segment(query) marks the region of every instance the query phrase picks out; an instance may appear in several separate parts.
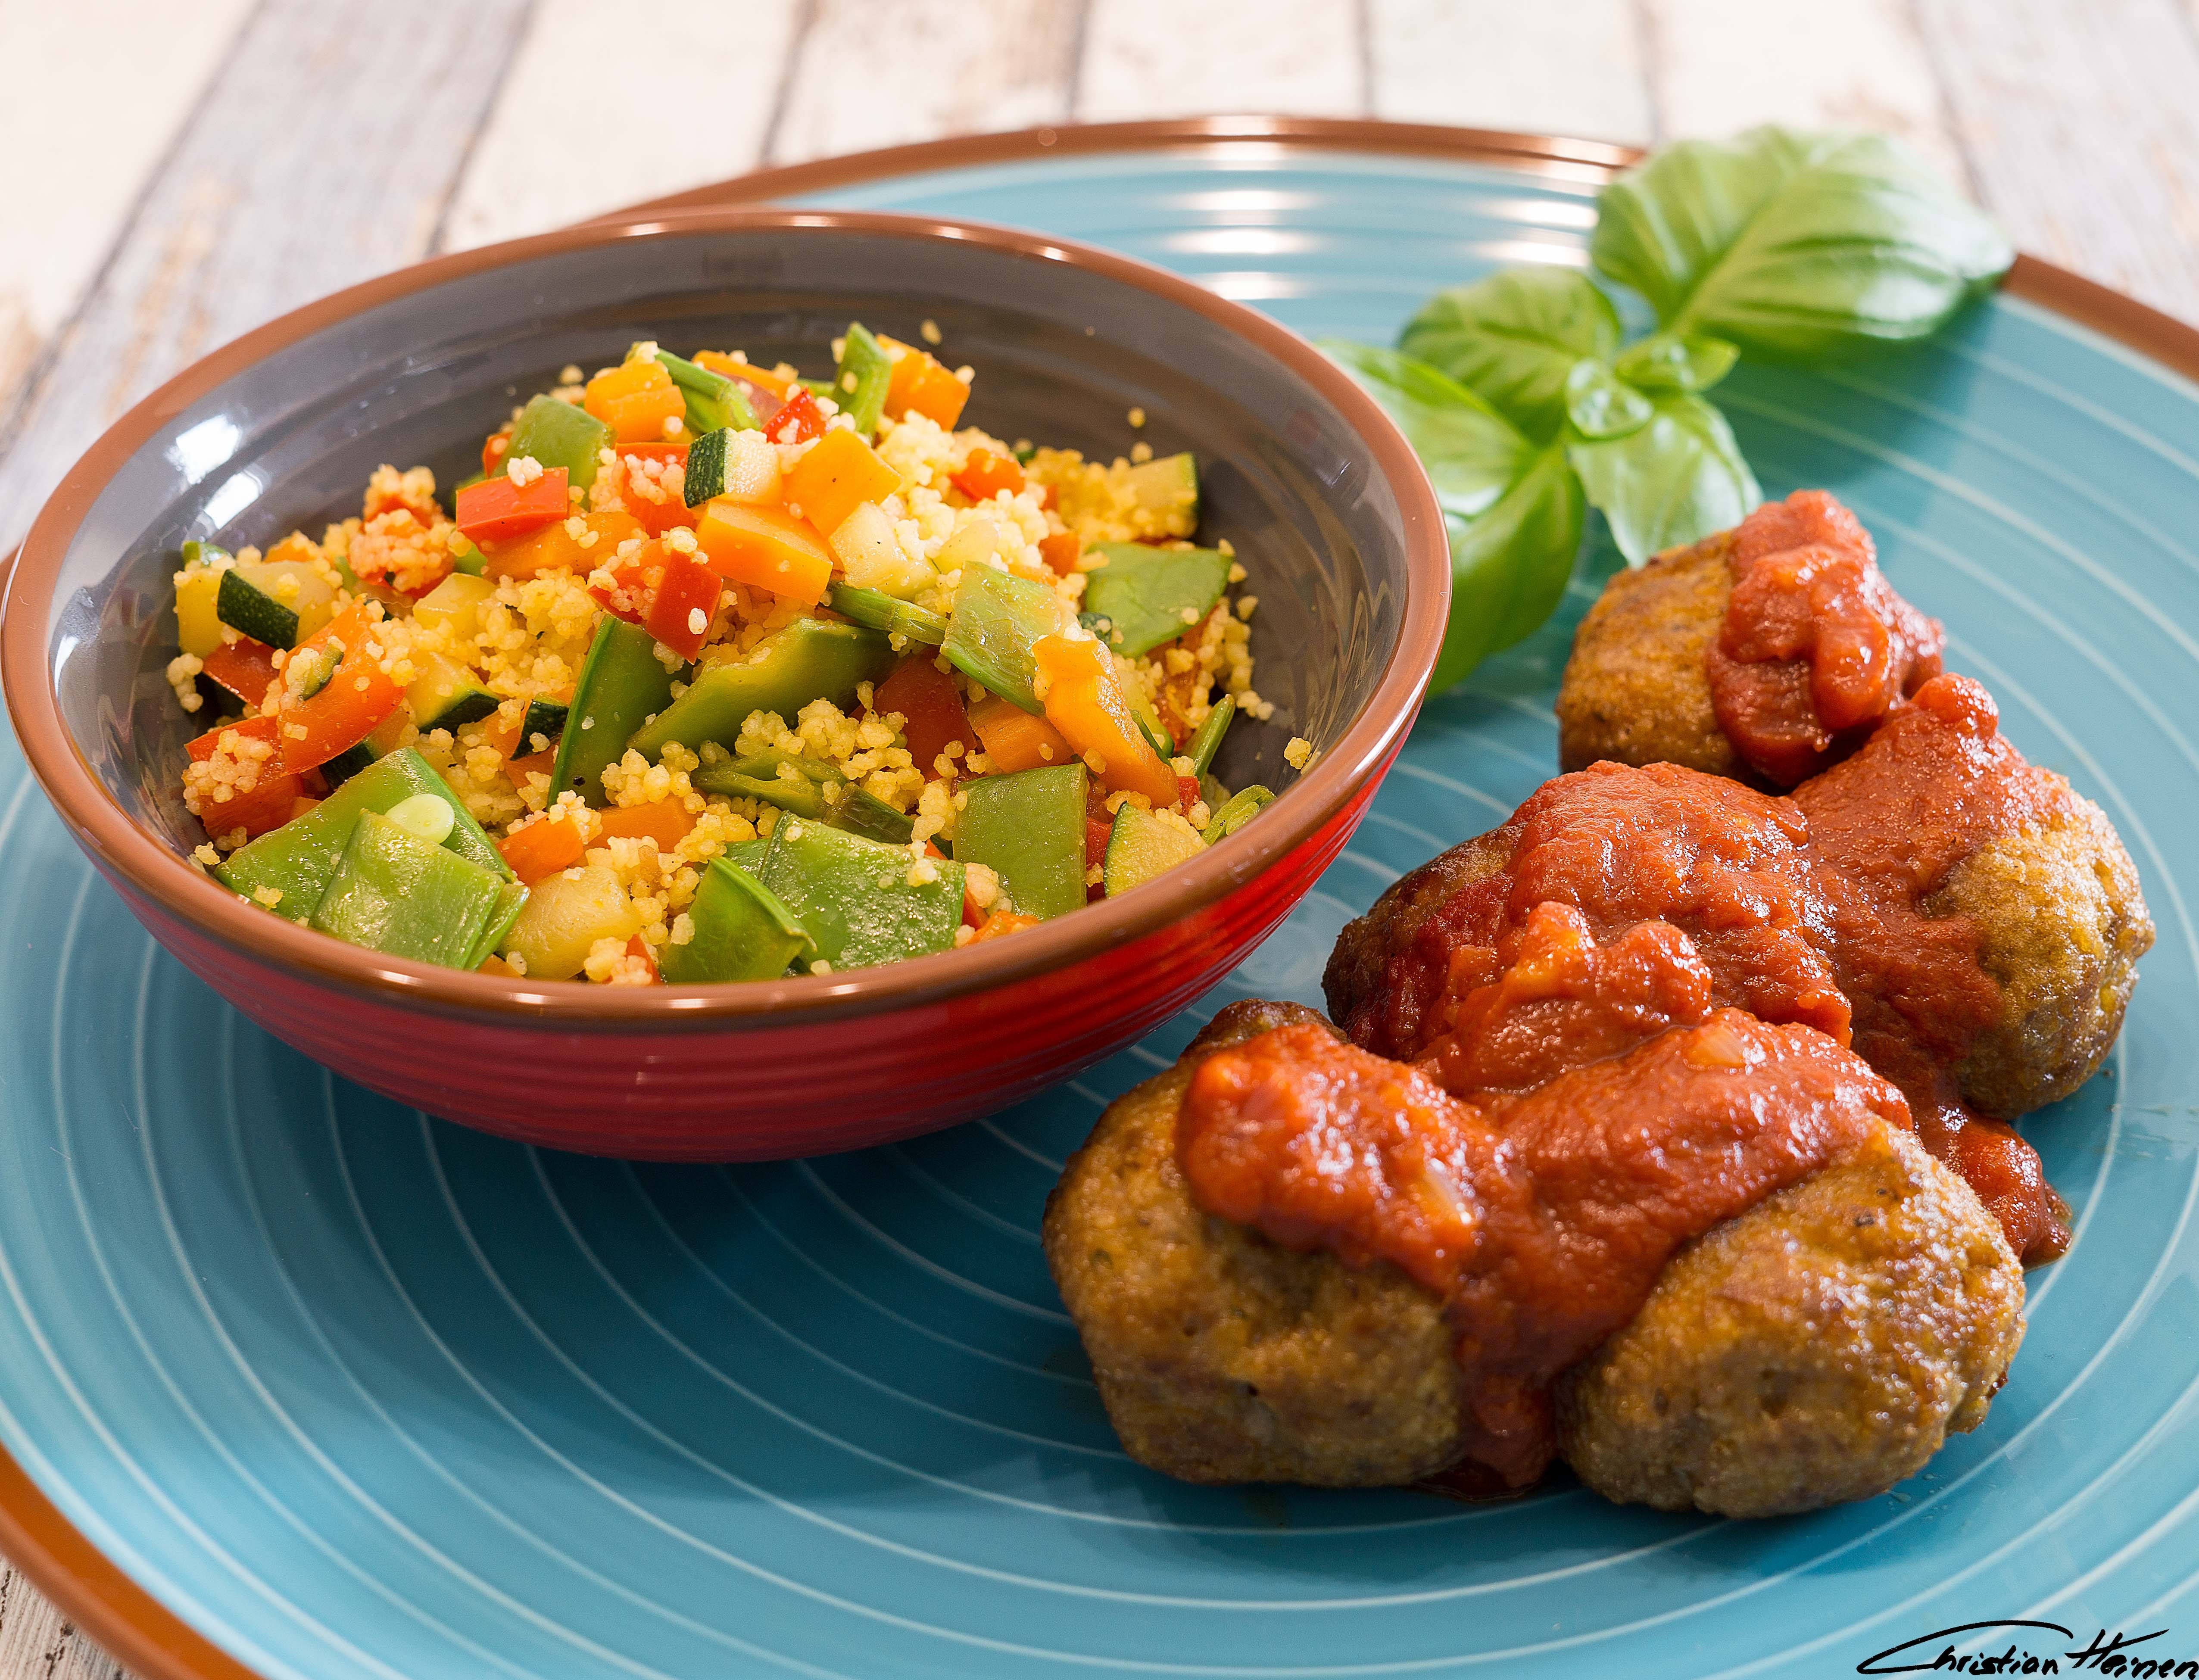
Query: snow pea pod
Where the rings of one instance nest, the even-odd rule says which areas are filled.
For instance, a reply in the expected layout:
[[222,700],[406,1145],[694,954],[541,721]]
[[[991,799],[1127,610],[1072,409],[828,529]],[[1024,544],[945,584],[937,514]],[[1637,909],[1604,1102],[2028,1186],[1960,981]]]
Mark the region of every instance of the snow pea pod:
[[600,450],[611,441],[610,429],[581,407],[545,394],[533,397],[516,421],[510,445],[493,475],[504,476],[510,461],[524,457],[532,458],[546,470],[564,467],[569,486],[585,489],[593,483],[598,467]]
[[906,849],[886,845],[816,822],[786,816],[775,826],[758,875],[761,883],[796,913],[815,941],[818,954],[837,970],[875,965],[950,949],[961,918],[965,875],[961,864],[948,860],[913,860]]
[[983,565],[969,569],[959,586],[942,650],[951,662],[991,692],[1036,715],[1044,710],[1034,691],[1036,643],[1060,629],[1061,615],[1057,596],[1047,586]]
[[960,817],[954,850],[959,861],[982,864],[999,876],[1013,910],[1045,919],[1060,915],[1085,905],[1087,773],[1082,762],[974,779],[964,786],[966,800]]
[[720,857],[710,860],[691,908],[694,936],[685,944],[669,943],[658,949],[659,970],[667,983],[685,984],[774,978],[785,972],[790,964],[813,953],[815,943],[798,917],[746,870]]
[[845,335],[831,394],[844,413],[850,417],[859,435],[866,438],[875,434],[882,418],[892,374],[892,363],[873,335],[859,323],[850,323]]
[[311,919],[313,928],[358,946],[389,954],[452,967],[470,967],[492,923],[508,906],[505,884],[487,870],[416,836],[382,814],[368,810],[359,814],[338,866]]
[[1096,544],[1095,551],[1105,556],[1105,564],[1088,572],[1082,618],[1115,651],[1134,658],[1182,635],[1205,617],[1222,595],[1233,562],[1229,557],[1214,550],[1156,548],[1132,543]]
[[1235,709],[1234,698],[1226,695],[1216,702],[1188,744],[1187,751],[1194,762],[1194,776],[1205,777],[1234,718]]
[[655,656],[656,639],[648,631],[606,613],[601,621],[584,661],[558,745],[551,781],[551,792],[576,790],[592,805],[604,803],[601,771],[621,757],[633,734],[653,715],[662,715],[672,704],[672,674]]

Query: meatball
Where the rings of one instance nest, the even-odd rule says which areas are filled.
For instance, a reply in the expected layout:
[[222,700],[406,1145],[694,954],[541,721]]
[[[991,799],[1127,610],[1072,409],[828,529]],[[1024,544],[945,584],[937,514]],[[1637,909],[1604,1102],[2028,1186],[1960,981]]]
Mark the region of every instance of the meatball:
[[1666,761],[1719,776],[1746,778],[1748,771],[1716,719],[1706,666],[1707,651],[1721,631],[1733,587],[1729,560],[1735,534],[1726,530],[1693,545],[1658,554],[1639,569],[1618,572],[1578,625],[1556,703],[1560,768],[1571,772],[1605,759],[1636,766]]
[[2107,816],[2091,801],[2072,795],[2074,809],[1983,846],[1953,869],[1922,907],[1932,916],[1968,916],[1977,929],[1979,965],[1999,983],[2004,999],[2000,1020],[1977,1035],[1957,1073],[1964,1100],[1984,1113],[2009,1119],[2071,1094],[2097,1071],[2118,1035],[2136,977],[2136,965],[2155,938],[2132,860]]
[[1385,1054],[1411,1053],[1419,1048],[1423,1036],[1413,1000],[1401,996],[1391,973],[1391,959],[1411,948],[1445,906],[1455,901],[1462,890],[1511,868],[1514,831],[1507,825],[1454,847],[1392,883],[1366,914],[1346,925],[1333,948],[1323,974],[1323,994],[1333,1014],[1353,1041]]
[[1293,1253],[1248,1228],[1204,1213],[1193,1203],[1175,1158],[1178,1109],[1193,1073],[1206,1054],[1288,1023],[1321,1018],[1300,1006],[1245,1002],[1226,1007],[1174,1068],[1148,1080],[1111,1105],[1047,1200],[1043,1244],[1054,1279],[1082,1336],[1108,1415],[1129,1455],[1147,1467],[1197,1483],[1292,1482],[1336,1487],[1410,1482],[1446,1468],[1463,1449],[1462,1381],[1440,1298],[1389,1265],[1354,1269],[1325,1252]]
[[1558,1393],[1560,1452],[1587,1485],[1616,1501],[1743,1518],[1790,1514],[1878,1494],[1922,1468],[1948,1436],[1980,1423],[2022,1337],[2023,1278],[1998,1223],[1957,1176],[1931,1158],[1910,1135],[1887,1129],[1857,1153],[1718,1228],[1673,1259],[1634,1321],[1560,1380]]

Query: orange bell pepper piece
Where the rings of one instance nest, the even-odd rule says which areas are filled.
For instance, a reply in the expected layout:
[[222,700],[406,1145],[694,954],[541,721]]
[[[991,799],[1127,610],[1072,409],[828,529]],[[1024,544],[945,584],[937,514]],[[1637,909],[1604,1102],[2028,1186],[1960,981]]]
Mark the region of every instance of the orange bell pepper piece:
[[1040,925],[1042,919],[1009,910],[995,910],[986,916],[977,930],[972,943],[1007,936]]
[[898,347],[903,352],[893,366],[884,409],[888,417],[899,419],[912,411],[925,415],[944,429],[952,431],[968,398],[971,388],[935,358],[921,350],[884,337],[880,342],[890,348]]
[[1069,763],[1077,755],[1060,732],[1044,718],[1026,713],[1012,702],[996,696],[989,697],[970,709],[968,716],[986,752],[998,770],[1006,773]]
[[617,444],[661,441],[667,436],[666,422],[685,417],[685,400],[667,370],[654,359],[633,360],[595,376],[586,385],[582,403],[587,412],[611,428]]
[[523,487],[507,478],[489,478],[460,489],[456,495],[456,522],[462,534],[476,544],[514,539],[567,517],[571,510],[567,469],[561,467],[546,470]]
[[881,501],[901,488],[901,475],[881,459],[867,441],[850,430],[837,429],[826,432],[801,459],[783,475],[782,497],[790,510],[795,510],[820,532],[830,535],[860,503]]
[[599,812],[600,836],[604,838],[648,838],[654,842],[661,852],[671,853],[694,825],[694,820],[677,798],[669,797],[639,806],[609,808]]
[[934,776],[934,761],[952,743],[960,742],[967,753],[977,748],[960,692],[952,677],[938,670],[932,651],[925,648],[907,657],[873,691],[872,710],[876,715],[899,714],[903,718],[902,733],[917,769],[929,780]]
[[1035,666],[1047,687],[1043,700],[1046,716],[1078,754],[1105,766],[1094,772],[1111,790],[1139,793],[1158,808],[1173,806],[1180,794],[1175,773],[1154,751],[1139,729],[1111,658],[1096,640],[1054,635],[1040,639],[1035,649]]
[[779,375],[774,370],[738,359],[727,353],[708,350],[697,352],[693,359],[698,366],[727,377],[750,383],[782,398],[794,388],[794,379]]
[[344,651],[336,670],[316,693],[281,710],[283,767],[292,773],[315,767],[365,738],[403,700],[403,689],[381,666],[366,645],[374,622],[367,616],[367,604],[359,602],[339,615],[290,655],[293,662],[340,643]]
[[1026,480],[1019,464],[1012,457],[997,455],[982,447],[971,450],[962,470],[954,475],[950,481],[974,503],[991,500],[1003,489],[1013,495],[1024,490]]
[[522,884],[530,886],[583,860],[585,848],[577,826],[562,815],[549,817],[514,829],[499,844],[499,852]]
[[1041,557],[1057,575],[1066,576],[1076,571],[1082,550],[1082,539],[1074,532],[1065,532],[1042,538],[1038,545]]
[[721,497],[709,503],[695,532],[712,569],[726,580],[766,590],[811,605],[822,601],[830,586],[833,557],[814,526],[780,510],[744,505]]
[[483,575],[490,578],[531,578],[558,569],[585,575],[611,557],[627,539],[645,537],[650,534],[636,518],[623,510],[583,515],[585,529],[598,539],[587,545],[567,529],[568,520],[548,524],[532,534],[505,542],[482,544]]

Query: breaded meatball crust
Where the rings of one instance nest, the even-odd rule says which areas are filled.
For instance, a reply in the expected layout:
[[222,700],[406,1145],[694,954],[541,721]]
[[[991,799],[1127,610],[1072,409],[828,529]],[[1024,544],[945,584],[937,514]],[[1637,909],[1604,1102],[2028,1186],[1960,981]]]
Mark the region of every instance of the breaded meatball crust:
[[1176,1124],[1184,1090],[1207,1054],[1292,1022],[1321,1018],[1301,1006],[1243,1002],[1225,1007],[1177,1065],[1117,1100],[1066,1168],[1047,1205],[1042,1234],[1047,1262],[1089,1356],[1101,1397],[1124,1448],[1140,1463],[1193,1483],[1291,1482],[1333,1487],[1403,1484],[1438,1473],[1460,1455],[1464,1438],[1462,1380],[1440,1298],[1386,1263],[1356,1269],[1325,1252],[1293,1253],[1243,1226],[1204,1213],[1193,1201],[1176,1163]]
[[1782,1515],[1878,1494],[1919,1470],[1952,1433],[1980,1424],[2022,1338],[2023,1277],[1998,1224],[1959,1178],[1930,1158],[1910,1135],[1888,1128],[1857,1153],[1712,1231],[1673,1260],[1636,1318],[1559,1385],[1561,1453],[1588,1485],[1613,1500],[1741,1517]]
[[1574,772],[1603,759],[1635,766],[1668,761],[1720,777],[1746,777],[1747,768],[1717,721],[1706,661],[1724,623],[1733,584],[1729,559],[1735,534],[1729,531],[1654,557],[1642,567],[1616,573],[1578,625],[1556,703],[1560,769]]

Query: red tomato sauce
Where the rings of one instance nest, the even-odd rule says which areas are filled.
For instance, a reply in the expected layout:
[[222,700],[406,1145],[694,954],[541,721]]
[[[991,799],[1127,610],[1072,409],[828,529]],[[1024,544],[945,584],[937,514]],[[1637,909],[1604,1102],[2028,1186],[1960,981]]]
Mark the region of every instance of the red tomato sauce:
[[1927,683],[1852,757],[1797,790],[1794,799],[1807,816],[1819,890],[1829,909],[1840,984],[1854,1006],[1854,1047],[1906,1093],[1928,1148],[1960,1171],[2003,1223],[2013,1248],[2029,1263],[2056,1257],[2068,1247],[2067,1208],[2046,1183],[2035,1151],[2008,1127],[1971,1113],[1958,1099],[1956,1072],[1978,1034],[2000,1018],[2003,989],[1978,964],[1978,930],[1968,917],[1927,915],[1924,904],[1955,867],[1988,842],[2072,812],[2075,797],[2062,779],[2029,765],[1998,731],[1998,709],[1985,688],[1966,677],[1941,675]]
[[[1669,1030],[1621,1055],[1564,1071],[1529,1094],[1463,1100],[1423,1070],[1340,1042],[1312,1023],[1285,1027],[1210,1057],[1194,1075],[1178,1120],[1178,1160],[1199,1205],[1299,1251],[1326,1249],[1354,1265],[1387,1260],[1444,1299],[1464,1379],[1469,1461],[1505,1488],[1531,1485],[1549,1464],[1556,1442],[1551,1383],[1637,1313],[1669,1258],[1689,1240],[1852,1150],[1875,1125],[1909,1123],[1900,1094],[1825,1035],[1720,1008],[1700,1024]],[[1635,953],[1615,968],[1660,966]]]
[[1729,558],[1734,583],[1720,634],[1706,652],[1706,670],[1717,720],[1741,757],[1771,784],[1789,788],[1815,774],[1855,746],[1900,701],[1940,672],[1945,630],[1898,595],[1877,567],[1872,540],[1851,512],[1824,491],[1804,491],[1759,507],[1736,528]]

